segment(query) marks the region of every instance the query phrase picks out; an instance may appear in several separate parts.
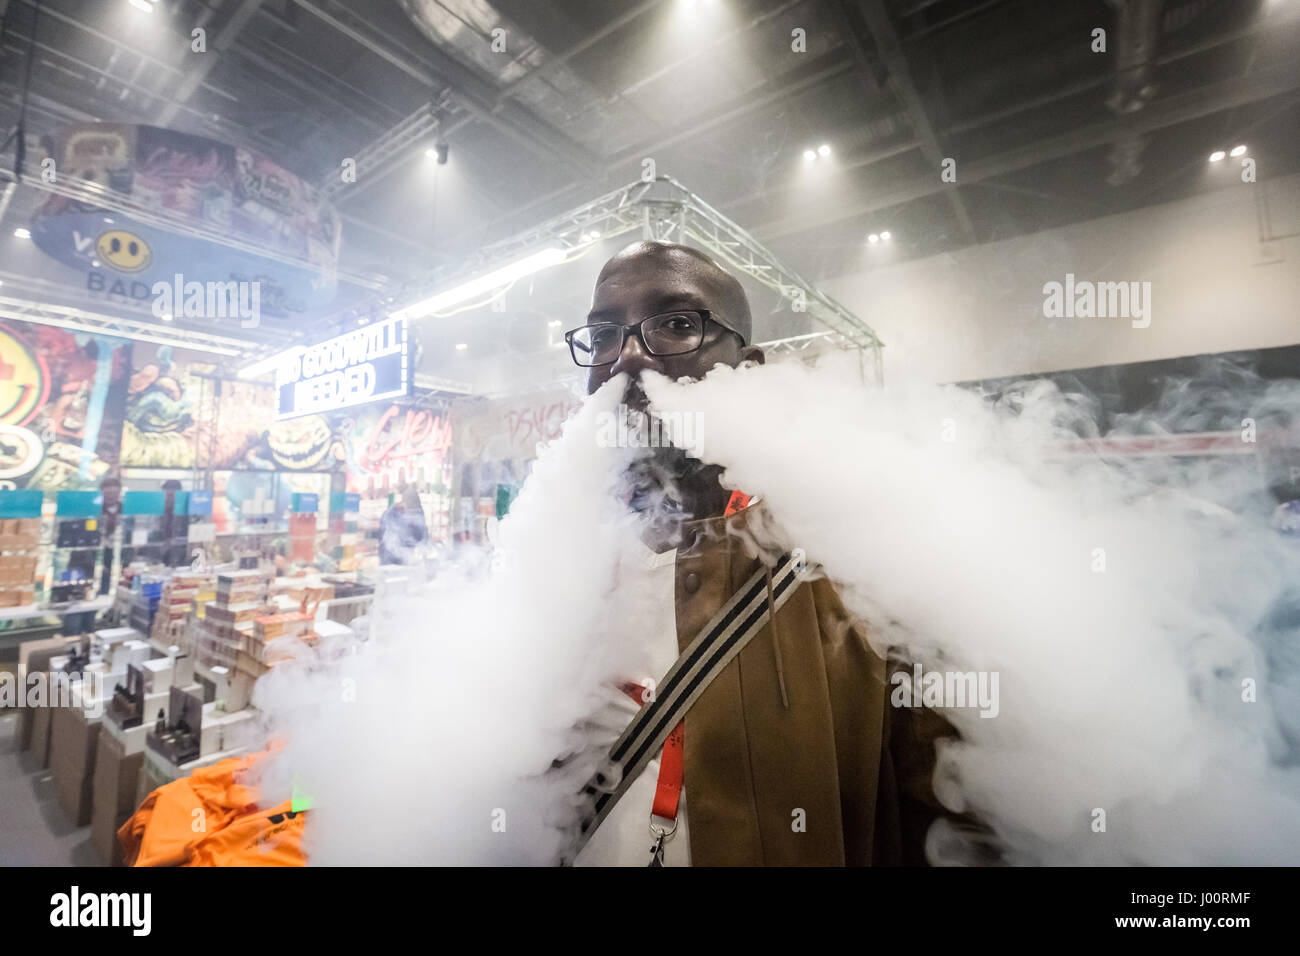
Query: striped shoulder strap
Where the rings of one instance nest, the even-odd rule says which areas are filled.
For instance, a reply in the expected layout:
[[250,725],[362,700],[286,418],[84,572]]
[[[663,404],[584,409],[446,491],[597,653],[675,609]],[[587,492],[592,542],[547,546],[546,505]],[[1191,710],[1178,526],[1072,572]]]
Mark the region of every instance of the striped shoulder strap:
[[[631,784],[660,749],[669,734],[713,680],[765,626],[771,614],[767,584],[768,569],[760,568],[729,600],[682,653],[662,681],[653,700],[645,704],[611,748],[607,772],[597,772],[581,791],[579,834],[562,862],[570,865]],[[787,554],[772,569],[772,605],[779,610],[794,591],[803,565],[802,553],[796,550],[797,558]]]

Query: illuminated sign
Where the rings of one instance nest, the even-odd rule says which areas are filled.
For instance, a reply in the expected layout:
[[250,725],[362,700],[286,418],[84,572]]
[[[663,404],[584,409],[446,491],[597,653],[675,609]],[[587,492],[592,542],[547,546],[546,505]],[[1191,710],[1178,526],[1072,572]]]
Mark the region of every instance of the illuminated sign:
[[408,383],[407,324],[405,318],[391,317],[313,346],[291,349],[276,359],[276,418],[283,419],[331,411],[406,394]]

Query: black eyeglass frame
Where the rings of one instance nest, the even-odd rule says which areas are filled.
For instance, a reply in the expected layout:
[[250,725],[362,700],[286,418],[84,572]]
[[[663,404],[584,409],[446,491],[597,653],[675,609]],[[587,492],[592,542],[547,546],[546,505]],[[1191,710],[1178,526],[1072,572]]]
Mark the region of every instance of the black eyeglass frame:
[[[650,355],[661,356],[687,355],[699,350],[704,344],[703,332],[707,330],[707,323],[712,322],[726,331],[736,335],[743,347],[748,344],[744,336],[725,322],[715,317],[711,309],[676,309],[642,318],[639,322],[632,325],[610,322],[591,323],[565,332],[564,339],[569,348],[572,360],[581,368],[596,368],[614,364],[623,351],[629,334],[636,334],[642,345]],[[673,315],[695,315],[699,317],[703,326],[700,342],[692,348],[681,352],[657,352],[649,346],[642,332],[642,327],[646,321]],[[622,337],[614,356],[610,361],[585,365],[579,361],[574,348],[573,337],[583,329],[610,327],[621,330]]]

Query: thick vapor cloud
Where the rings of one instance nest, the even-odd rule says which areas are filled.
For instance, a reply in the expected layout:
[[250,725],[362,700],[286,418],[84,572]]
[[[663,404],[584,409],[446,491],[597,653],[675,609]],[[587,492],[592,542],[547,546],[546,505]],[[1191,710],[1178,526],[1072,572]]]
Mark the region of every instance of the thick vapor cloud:
[[[258,683],[254,702],[267,715],[273,735],[284,742],[262,774],[263,802],[284,800],[294,787],[314,802],[305,848],[313,864],[549,864],[557,858],[569,804],[596,765],[585,736],[575,729],[594,711],[605,688],[617,677],[648,672],[643,626],[655,618],[632,580],[610,599],[620,563],[639,545],[636,527],[615,492],[629,454],[596,441],[599,418],[617,404],[627,383],[620,377],[590,399],[543,455],[499,530],[499,548],[488,567],[483,555],[474,555],[407,593],[389,594],[373,616],[371,639],[363,645],[306,652],[296,665],[280,665]],[[550,770],[552,759],[577,751],[579,756],[560,770]]]
[[[959,389],[929,387],[868,390],[850,379],[787,364],[714,371],[701,383],[679,384],[650,375],[644,388],[661,414],[698,414],[702,427],[692,454],[726,466],[725,483],[763,496],[782,527],[773,548],[800,547],[844,588],[849,607],[869,621],[879,651],[892,644],[936,669],[997,672],[1001,703],[995,718],[968,707],[945,711],[964,739],[943,750],[936,791],[952,808],[972,810],[995,829],[1004,859],[1016,864],[1300,863],[1300,772],[1297,767],[1296,624],[1277,623],[1276,608],[1300,582],[1300,553],[1268,525],[1266,510],[1237,514],[1224,505],[1248,504],[1238,471],[1184,468],[1172,459],[1144,459],[1140,469],[1124,470],[1095,457],[1060,458],[1061,443],[1088,431],[1083,407],[1042,386],[1017,396],[1015,414]],[[959,863],[972,857],[958,835],[936,826],[928,846],[933,859]],[[1273,411],[1300,408],[1300,390],[1272,392]]]
[[[775,520],[770,548],[802,547],[842,588],[848,605],[868,622],[876,648],[900,647],[929,668],[998,674],[996,717],[969,706],[944,711],[963,739],[942,749],[936,791],[953,810],[971,810],[992,828],[1002,858],[1013,864],[1300,863],[1300,665],[1295,618],[1279,611],[1289,599],[1299,608],[1300,553],[1269,524],[1258,474],[1153,457],[1130,463],[1061,451],[1093,430],[1088,404],[1035,385],[993,407],[970,391],[925,386],[871,390],[830,368],[775,365],[718,370],[690,385],[647,375],[644,388],[660,414],[696,415],[691,454],[726,467],[724,483],[763,497]],[[501,529],[495,556],[476,554],[377,607],[368,643],[309,652],[260,681],[256,698],[282,745],[262,777],[267,799],[282,800],[294,786],[315,801],[306,847],[313,863],[553,864],[572,819],[572,798],[617,729],[590,726],[613,679],[662,671],[647,650],[652,627],[667,610],[619,568],[637,559],[643,527],[628,511],[620,480],[636,452],[612,448],[600,437],[627,384],[620,376],[591,398],[544,453]],[[1120,423],[1131,434],[1184,426],[1197,397],[1184,394],[1159,407],[1157,417]],[[959,863],[976,858],[963,835],[939,825],[930,835],[931,859]],[[1300,395],[1293,382],[1268,391],[1268,423],[1293,422]],[[1250,413],[1233,407],[1233,388],[1215,399],[1229,418]],[[552,759],[578,754],[558,769]]]

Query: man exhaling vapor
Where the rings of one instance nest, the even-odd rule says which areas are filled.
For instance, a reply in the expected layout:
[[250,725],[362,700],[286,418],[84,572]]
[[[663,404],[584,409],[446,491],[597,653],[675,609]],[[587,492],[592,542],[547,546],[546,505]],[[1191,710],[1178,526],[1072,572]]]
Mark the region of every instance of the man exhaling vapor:
[[[933,711],[891,708],[887,680],[893,665],[874,653],[828,580],[799,579],[742,650],[713,676],[654,758],[629,782],[602,819],[592,815],[578,840],[577,865],[923,865],[925,832],[942,810],[931,789],[935,740],[956,731]],[[742,285],[708,256],[687,246],[643,240],[620,251],[600,271],[587,324],[566,334],[575,363],[588,369],[588,394],[619,374],[628,375],[627,405],[647,408],[639,377],[648,370],[676,379],[701,379],[713,366],[764,362],[763,352],[751,344],[751,314]],[[644,568],[619,573],[646,573],[663,599],[657,660],[684,664],[696,639],[726,621],[727,602],[764,573],[764,561],[747,555],[742,542],[764,519],[762,502],[720,485],[721,468],[691,459],[675,448],[660,448],[634,465],[629,475],[631,507],[654,515],[648,523]],[[651,698],[646,681],[626,683],[594,725],[611,728],[611,740]]]

